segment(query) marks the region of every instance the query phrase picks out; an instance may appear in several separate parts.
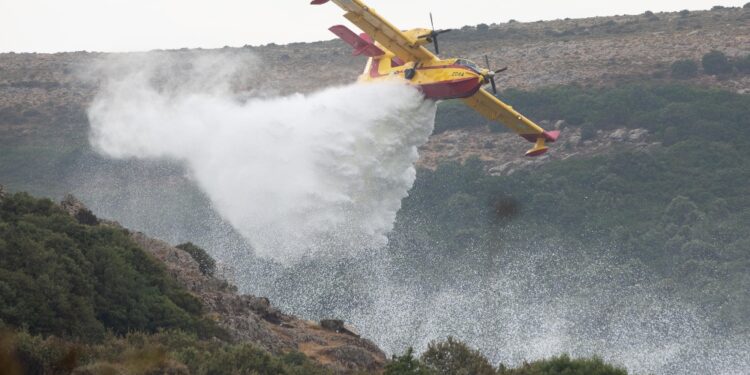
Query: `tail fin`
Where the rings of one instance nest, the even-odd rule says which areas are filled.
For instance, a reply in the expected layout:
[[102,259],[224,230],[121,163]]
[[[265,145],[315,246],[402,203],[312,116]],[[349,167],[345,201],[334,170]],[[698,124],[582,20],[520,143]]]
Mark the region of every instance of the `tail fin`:
[[328,29],[354,48],[353,56],[364,55],[370,57],[378,57],[383,55],[386,53],[374,44],[371,40],[367,40],[357,35],[345,26],[341,25],[337,25]]

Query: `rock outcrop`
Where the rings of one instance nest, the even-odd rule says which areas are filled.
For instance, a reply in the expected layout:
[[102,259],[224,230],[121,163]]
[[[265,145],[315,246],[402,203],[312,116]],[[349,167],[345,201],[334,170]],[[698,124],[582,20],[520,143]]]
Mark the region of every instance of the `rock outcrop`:
[[[273,306],[267,298],[238,294],[237,289],[227,281],[219,278],[205,275],[200,270],[198,262],[189,254],[163,241],[151,238],[142,233],[132,232],[131,237],[143,249],[165,264],[168,273],[183,287],[193,294],[203,303],[207,316],[228,331],[233,341],[254,343],[273,353],[279,354],[294,351],[302,352],[315,361],[326,366],[338,373],[348,373],[360,371],[380,371],[386,362],[386,356],[373,342],[359,337],[353,329],[340,322],[340,329],[330,329],[329,325],[297,318],[293,316],[285,314]],[[60,204],[72,216],[78,219],[82,212],[90,212],[83,203],[69,194]],[[118,223],[103,221],[103,225],[118,225]]]
[[647,129],[628,129],[622,128],[611,131],[599,131],[589,139],[583,139],[581,129],[577,127],[565,127],[564,122],[542,121],[542,125],[548,128],[563,129],[565,136],[556,144],[553,152],[538,158],[530,158],[523,156],[529,143],[519,141],[517,135],[510,133],[501,133],[493,132],[487,127],[479,127],[447,131],[433,136],[426,145],[420,149],[420,158],[418,165],[423,168],[434,169],[441,163],[447,161],[465,162],[470,159],[475,158],[483,162],[488,172],[493,175],[510,175],[519,170],[538,167],[550,161],[604,154],[613,150],[630,149],[645,149],[659,144],[649,140]]

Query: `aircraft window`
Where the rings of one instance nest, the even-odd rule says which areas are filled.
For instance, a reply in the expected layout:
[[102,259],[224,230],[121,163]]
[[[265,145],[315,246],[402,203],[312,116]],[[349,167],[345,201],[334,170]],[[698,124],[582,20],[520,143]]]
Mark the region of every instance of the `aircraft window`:
[[480,73],[481,72],[481,68],[474,63],[470,61],[462,59],[460,59],[456,61],[457,66],[458,65],[465,66],[469,68],[478,73]]

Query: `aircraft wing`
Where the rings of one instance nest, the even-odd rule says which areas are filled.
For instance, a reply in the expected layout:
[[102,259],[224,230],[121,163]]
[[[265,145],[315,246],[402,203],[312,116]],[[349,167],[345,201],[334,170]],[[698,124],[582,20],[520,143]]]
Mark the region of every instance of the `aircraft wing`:
[[556,141],[559,135],[559,131],[548,132],[516,111],[509,105],[501,101],[484,89],[480,89],[476,94],[468,98],[463,99],[466,104],[490,120],[499,122],[524,138],[531,142],[537,142],[537,146],[526,154],[529,156],[536,156],[546,152],[545,141],[552,142]]
[[[392,52],[403,61],[429,61],[437,58],[434,54],[422,46],[418,45],[416,40],[412,40],[405,34],[382,17],[373,9],[364,4],[361,0],[330,0],[333,2],[346,11],[345,17],[354,24],[383,46]],[[329,1],[329,0],[314,0],[311,4],[318,5],[323,4]]]

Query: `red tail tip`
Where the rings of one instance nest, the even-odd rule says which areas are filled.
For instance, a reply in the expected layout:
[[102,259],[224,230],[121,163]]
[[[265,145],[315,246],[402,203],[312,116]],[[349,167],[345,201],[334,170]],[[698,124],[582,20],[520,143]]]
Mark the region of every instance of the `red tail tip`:
[[555,142],[559,137],[561,132],[557,130],[555,131],[544,132],[544,135],[545,139],[549,142]]

